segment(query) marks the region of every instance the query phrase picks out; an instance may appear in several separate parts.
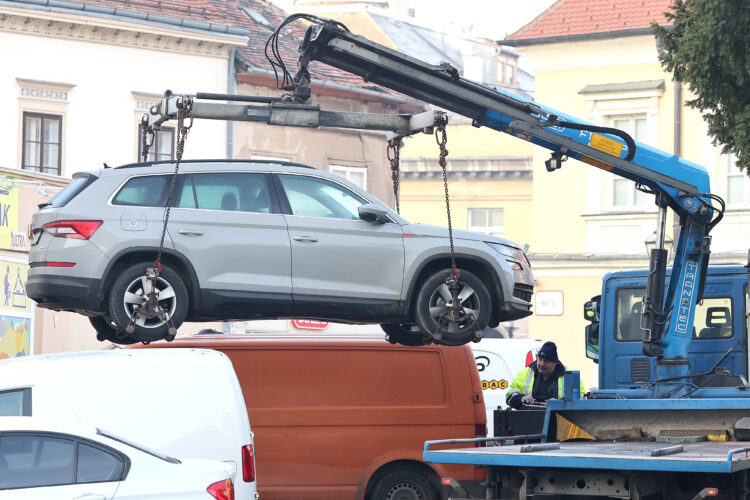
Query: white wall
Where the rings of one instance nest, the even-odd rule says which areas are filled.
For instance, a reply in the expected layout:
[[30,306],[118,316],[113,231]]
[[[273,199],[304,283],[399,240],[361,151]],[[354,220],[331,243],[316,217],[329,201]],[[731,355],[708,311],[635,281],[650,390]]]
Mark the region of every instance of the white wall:
[[[5,32],[0,32],[0,51],[3,55],[3,69],[0,73],[0,165],[19,168],[20,164],[20,143],[23,131],[19,129],[19,85],[15,78],[76,85],[69,93],[64,127],[63,164],[65,177],[77,171],[101,167],[103,161],[113,166],[137,161],[137,116],[133,92],[161,95],[167,89],[184,93],[207,92],[225,93],[227,88],[228,58],[184,54],[108,44]],[[224,158],[226,154],[226,123],[221,121],[196,120],[186,143],[184,158]]]

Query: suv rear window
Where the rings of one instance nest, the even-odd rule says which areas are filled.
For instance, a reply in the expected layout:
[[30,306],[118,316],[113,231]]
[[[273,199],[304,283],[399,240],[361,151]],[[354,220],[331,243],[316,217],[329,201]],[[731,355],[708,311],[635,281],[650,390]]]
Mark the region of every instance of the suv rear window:
[[160,207],[165,206],[167,191],[171,177],[166,175],[151,175],[130,178],[112,200],[112,205],[141,206]]
[[45,204],[40,205],[40,209],[44,206],[63,207],[76,196],[82,192],[85,188],[95,181],[98,177],[92,174],[82,174],[84,175],[77,176]]

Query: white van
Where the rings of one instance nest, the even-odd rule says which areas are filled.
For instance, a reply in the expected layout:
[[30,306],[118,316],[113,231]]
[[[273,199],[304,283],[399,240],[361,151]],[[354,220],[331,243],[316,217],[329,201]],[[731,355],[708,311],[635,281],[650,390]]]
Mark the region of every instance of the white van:
[[487,416],[488,436],[494,436],[494,410],[499,407],[503,409],[507,407],[505,396],[515,374],[522,369],[529,365],[536,359],[536,355],[544,342],[539,339],[505,339],[485,338],[480,342],[471,344],[472,349],[481,381]]
[[239,500],[254,500],[257,496],[253,439],[242,392],[230,360],[220,352],[202,349],[129,349],[118,350],[40,355],[0,360],[0,416],[37,416],[90,424],[169,455],[187,458],[207,458],[219,460],[233,465],[235,473],[235,498]]

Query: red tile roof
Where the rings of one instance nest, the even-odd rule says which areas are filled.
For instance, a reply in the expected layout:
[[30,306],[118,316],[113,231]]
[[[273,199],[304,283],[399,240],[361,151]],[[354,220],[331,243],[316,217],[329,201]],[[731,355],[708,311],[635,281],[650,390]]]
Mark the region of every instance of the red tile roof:
[[559,0],[533,20],[508,37],[509,40],[532,39],[536,38],[578,35],[636,29],[649,27],[652,21],[662,24],[668,24],[664,14],[674,0]]

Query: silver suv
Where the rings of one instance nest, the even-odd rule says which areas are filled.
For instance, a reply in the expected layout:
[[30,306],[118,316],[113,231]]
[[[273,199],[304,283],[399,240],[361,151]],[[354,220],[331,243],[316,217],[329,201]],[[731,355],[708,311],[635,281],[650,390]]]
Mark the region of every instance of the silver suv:
[[147,342],[169,337],[169,321],[176,327],[185,321],[243,320],[281,318],[303,318],[354,323],[380,323],[390,341],[414,346],[435,341],[448,345],[460,345],[475,339],[475,331],[530,315],[533,279],[527,258],[517,245],[504,239],[466,231],[454,231],[456,261],[460,272],[456,307],[446,280],[450,270],[450,248],[447,228],[410,223],[367,192],[333,174],[292,163],[214,160],[182,162],[177,178],[157,279],[148,278],[147,269],[154,266],[162,235],[167,201],[176,165],[171,162],[141,163],[76,174],[73,181],[35,213],[27,292],[41,307],[79,312],[89,317],[100,338],[121,343]]

